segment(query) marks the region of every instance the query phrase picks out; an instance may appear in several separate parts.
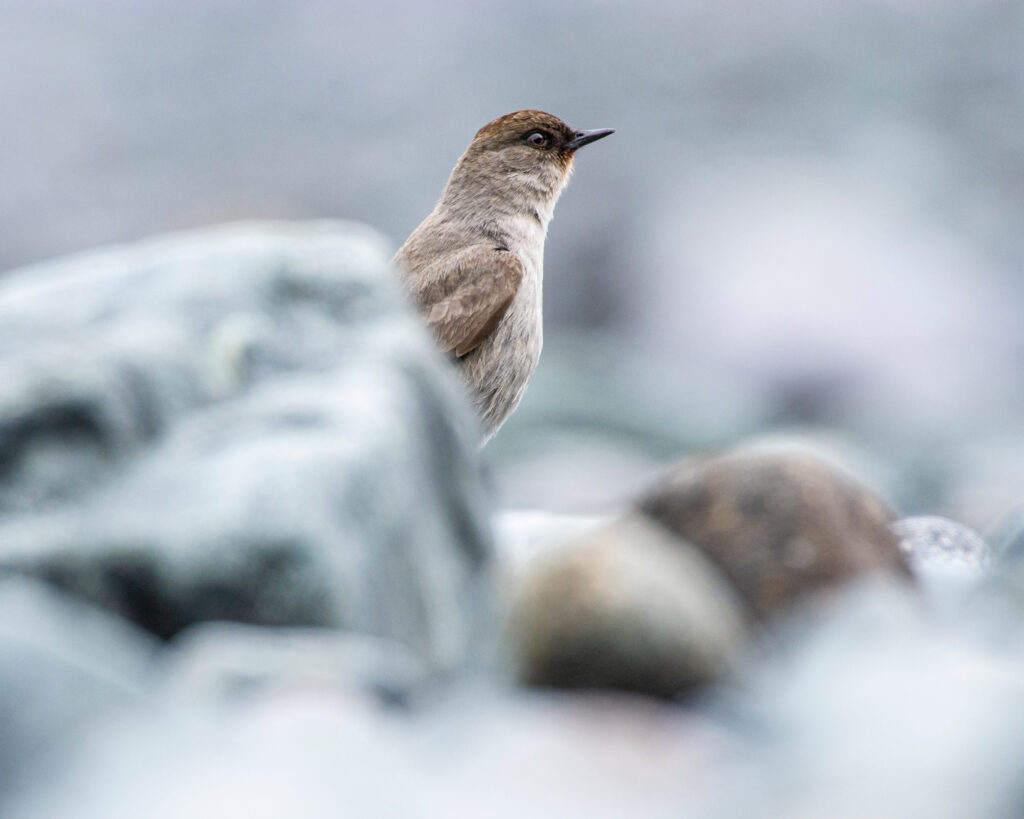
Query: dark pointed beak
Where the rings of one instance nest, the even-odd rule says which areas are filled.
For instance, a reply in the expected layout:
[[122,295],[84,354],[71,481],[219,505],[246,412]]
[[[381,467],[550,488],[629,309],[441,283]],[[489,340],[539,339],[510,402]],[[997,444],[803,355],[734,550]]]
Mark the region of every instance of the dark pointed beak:
[[615,129],[595,129],[597,130],[576,131],[573,138],[564,146],[569,150],[574,151],[588,144],[603,138],[615,132]]

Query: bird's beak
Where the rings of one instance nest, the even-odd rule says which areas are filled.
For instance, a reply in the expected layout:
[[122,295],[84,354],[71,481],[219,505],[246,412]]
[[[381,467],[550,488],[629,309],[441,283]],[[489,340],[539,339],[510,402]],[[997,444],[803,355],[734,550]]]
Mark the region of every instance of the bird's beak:
[[573,139],[566,143],[565,147],[569,150],[574,151],[590,143],[603,138],[615,132],[614,129],[595,129],[597,130],[580,131],[576,131]]

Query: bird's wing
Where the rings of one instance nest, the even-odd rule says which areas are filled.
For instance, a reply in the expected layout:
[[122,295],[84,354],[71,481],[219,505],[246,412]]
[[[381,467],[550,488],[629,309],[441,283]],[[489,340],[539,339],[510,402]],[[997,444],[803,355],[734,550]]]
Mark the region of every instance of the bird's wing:
[[444,352],[452,353],[461,358],[479,346],[495,329],[516,295],[524,274],[523,263],[513,252],[478,244],[447,259],[432,275],[421,277],[421,286],[414,293],[423,316],[435,334]]

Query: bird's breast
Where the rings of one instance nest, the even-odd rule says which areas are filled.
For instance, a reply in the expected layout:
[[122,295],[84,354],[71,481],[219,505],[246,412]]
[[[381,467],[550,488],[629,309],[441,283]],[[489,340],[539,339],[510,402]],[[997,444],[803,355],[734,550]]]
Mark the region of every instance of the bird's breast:
[[477,407],[483,420],[485,433],[488,437],[517,406],[522,397],[529,379],[538,364],[543,342],[542,315],[542,269],[524,258],[524,277],[519,289],[508,310],[493,332],[474,352],[459,361],[468,383],[472,386]]

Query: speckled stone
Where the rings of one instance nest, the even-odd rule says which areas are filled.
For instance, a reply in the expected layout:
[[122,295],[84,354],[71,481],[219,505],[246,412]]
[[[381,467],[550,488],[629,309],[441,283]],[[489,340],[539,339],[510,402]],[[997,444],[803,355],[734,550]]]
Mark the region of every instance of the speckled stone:
[[867,573],[885,571],[908,577],[910,573],[889,525],[894,515],[880,496],[826,462],[804,453],[740,448],[718,456],[687,459],[672,467],[638,502],[638,509],[679,537],[694,545],[728,577],[756,617],[768,617],[803,599]]
[[993,561],[992,549],[975,531],[959,523],[939,516],[914,516],[895,521],[891,527],[899,539],[900,548],[916,571],[942,567],[965,570],[984,574],[991,568]]

